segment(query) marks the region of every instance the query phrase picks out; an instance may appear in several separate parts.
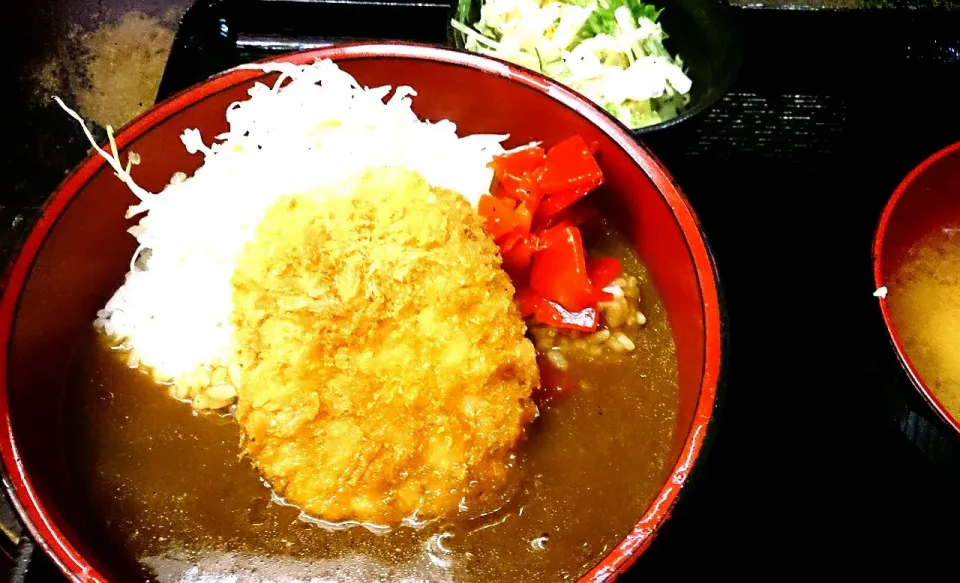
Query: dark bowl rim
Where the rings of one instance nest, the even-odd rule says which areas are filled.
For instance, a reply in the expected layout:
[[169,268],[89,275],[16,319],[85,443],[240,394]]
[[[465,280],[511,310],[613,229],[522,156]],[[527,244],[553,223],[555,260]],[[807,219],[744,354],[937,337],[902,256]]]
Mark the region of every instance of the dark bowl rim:
[[[931,155],[918,165],[902,180],[885,206],[875,231],[872,248],[873,274],[875,290],[884,286],[882,266],[887,232],[891,218],[896,211],[898,204],[916,180],[935,164],[950,155],[960,151],[960,142],[956,142],[941,149]],[[878,297],[880,310],[890,342],[893,346],[899,361],[914,388],[923,398],[934,412],[960,436],[960,419],[951,414],[923,380],[909,356],[893,321],[886,294],[881,297]]]
[[[729,28],[733,39],[729,45],[725,61],[730,70],[725,82],[717,85],[717,89],[706,99],[700,101],[692,107],[685,108],[674,119],[638,128],[631,128],[604,110],[606,114],[624,127],[637,139],[673,127],[699,115],[710,108],[728,92],[738,76],[743,61],[743,28],[742,23],[735,9],[728,3],[721,0],[710,0],[718,14],[722,15],[722,25]],[[459,45],[455,29],[447,22],[448,44],[455,50],[474,54]],[[465,24],[459,17],[459,0],[451,3],[450,18]],[[568,89],[564,84],[554,81],[560,85]],[[530,72],[541,75],[534,71]]]
[[[336,45],[270,57],[259,62],[307,63],[327,57],[337,62],[371,58],[406,59],[439,62],[502,77],[539,92],[574,111],[608,135],[652,181],[669,207],[684,237],[696,274],[703,302],[704,356],[699,395],[692,423],[676,461],[659,492],[633,530],[580,581],[591,582],[611,581],[628,568],[651,543],[658,529],[669,516],[679,494],[703,457],[700,450],[711,441],[725,341],[719,279],[715,262],[694,209],[663,166],[646,147],[634,140],[629,131],[584,97],[530,70],[477,54],[427,44],[403,42],[356,42]],[[44,204],[40,216],[0,280],[3,292],[0,302],[0,416],[6,427],[0,434],[4,486],[29,533],[70,580],[78,582],[108,582],[62,533],[38,496],[20,459],[10,418],[7,397],[11,334],[23,288],[46,238],[79,191],[107,164],[93,152],[66,177]],[[136,118],[115,136],[118,150],[186,108],[233,87],[267,76],[263,71],[233,68],[177,93]]]

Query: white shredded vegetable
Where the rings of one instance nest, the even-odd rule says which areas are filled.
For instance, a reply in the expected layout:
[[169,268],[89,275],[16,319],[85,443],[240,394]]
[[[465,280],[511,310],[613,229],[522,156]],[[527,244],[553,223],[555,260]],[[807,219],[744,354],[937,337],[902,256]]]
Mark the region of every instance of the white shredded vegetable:
[[153,194],[136,185],[128,170],[140,158],[130,152],[126,168],[122,165],[110,131],[111,153],[98,146],[80,117],[57,98],[57,103],[82,124],[88,139],[140,201],[128,210],[127,217],[142,216],[129,231],[140,243],[125,281],[97,316],[96,324],[131,351],[131,360],[151,369],[158,378],[171,380],[204,366],[226,365],[232,357],[232,277],[237,256],[272,203],[283,195],[313,190],[374,167],[400,166],[417,172],[433,185],[459,192],[475,206],[481,195],[488,193],[493,175],[487,164],[503,150],[504,135],[475,135],[458,137],[454,123],[444,120],[431,123],[419,120],[411,107],[412,87],[364,88],[332,61],[322,60],[308,66],[280,63],[242,67],[280,73],[280,79],[271,86],[257,82],[249,91],[249,99],[231,104],[225,114],[230,129],[207,144],[197,129],[186,129],[181,138],[188,152],[202,154],[204,162],[191,178],[177,172],[163,192]]
[[660,10],[639,0],[483,0],[478,21],[472,22],[460,21],[468,15],[463,6],[471,0],[461,0],[459,18],[452,21],[451,26],[462,35],[467,50],[500,58],[542,73],[579,92],[607,110],[628,127],[639,128],[674,119],[688,103],[692,82],[684,70],[684,64],[679,55],[671,55],[663,45],[667,36],[658,21]]

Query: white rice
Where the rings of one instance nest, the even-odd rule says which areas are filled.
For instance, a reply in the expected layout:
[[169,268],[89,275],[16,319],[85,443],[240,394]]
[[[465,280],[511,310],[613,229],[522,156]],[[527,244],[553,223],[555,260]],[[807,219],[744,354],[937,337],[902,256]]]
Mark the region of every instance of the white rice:
[[[282,195],[311,190],[374,167],[401,166],[418,172],[433,185],[459,192],[474,204],[489,190],[493,172],[486,167],[494,155],[504,152],[500,144],[507,136],[475,135],[459,138],[451,121],[430,123],[419,120],[411,108],[412,88],[399,86],[389,99],[390,87],[365,88],[328,59],[304,66],[286,64],[252,65],[243,67],[280,72],[281,78],[271,87],[258,83],[250,89],[248,100],[231,104],[225,113],[230,129],[208,148],[195,128],[186,130],[181,139],[189,152],[204,155],[204,163],[191,178],[175,175],[170,185],[157,195],[145,191],[133,182],[128,169],[139,160],[132,153],[124,170],[113,146],[112,154],[94,146],[141,201],[128,210],[127,217],[143,216],[130,231],[140,244],[125,282],[97,315],[96,324],[131,351],[132,362],[151,369],[158,379],[174,379],[203,367],[227,366],[232,354],[232,276],[239,250],[254,237],[256,226],[270,205]],[[82,125],[82,119],[57,100]]]

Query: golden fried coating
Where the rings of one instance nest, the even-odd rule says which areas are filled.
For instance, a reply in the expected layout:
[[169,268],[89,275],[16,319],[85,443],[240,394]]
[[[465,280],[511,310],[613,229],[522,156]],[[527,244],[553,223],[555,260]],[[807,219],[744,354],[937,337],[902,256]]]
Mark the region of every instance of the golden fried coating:
[[381,168],[325,191],[287,197],[275,204],[259,226],[256,238],[242,253],[233,279],[236,328],[241,372],[236,416],[243,430],[243,448],[278,494],[318,519],[395,525],[415,513],[423,519],[474,510],[494,502],[506,483],[514,448],[537,413],[530,396],[539,383],[534,350],[512,297],[515,289],[501,268],[498,252],[474,210],[456,193],[432,188],[414,172]]

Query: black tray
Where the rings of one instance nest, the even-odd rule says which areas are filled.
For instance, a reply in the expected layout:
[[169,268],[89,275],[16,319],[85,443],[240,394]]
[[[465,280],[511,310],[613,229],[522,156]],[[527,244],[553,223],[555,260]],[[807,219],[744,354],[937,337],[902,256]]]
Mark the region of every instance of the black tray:
[[[739,7],[746,34],[744,65],[732,91],[711,110],[681,127],[645,139],[672,172],[698,212],[714,250],[728,301],[732,343],[726,403],[716,441],[693,492],[688,492],[653,546],[622,580],[631,581],[653,574],[761,574],[833,566],[870,571],[909,566],[925,561],[947,566],[960,544],[960,445],[911,393],[888,345],[872,292],[870,242],[881,208],[901,178],[927,155],[960,138],[960,5],[953,2],[859,2],[836,0],[815,3],[829,8],[807,11],[803,5]],[[162,97],[242,61],[348,38],[389,38],[444,43],[447,8],[443,1],[342,2],[202,1],[184,17],[161,89]],[[37,215],[42,200],[87,150],[73,123],[53,108],[24,108],[9,135],[28,144],[6,156],[4,177],[13,180],[0,207],[0,253],[7,257]],[[30,570],[52,572],[46,564]]]

